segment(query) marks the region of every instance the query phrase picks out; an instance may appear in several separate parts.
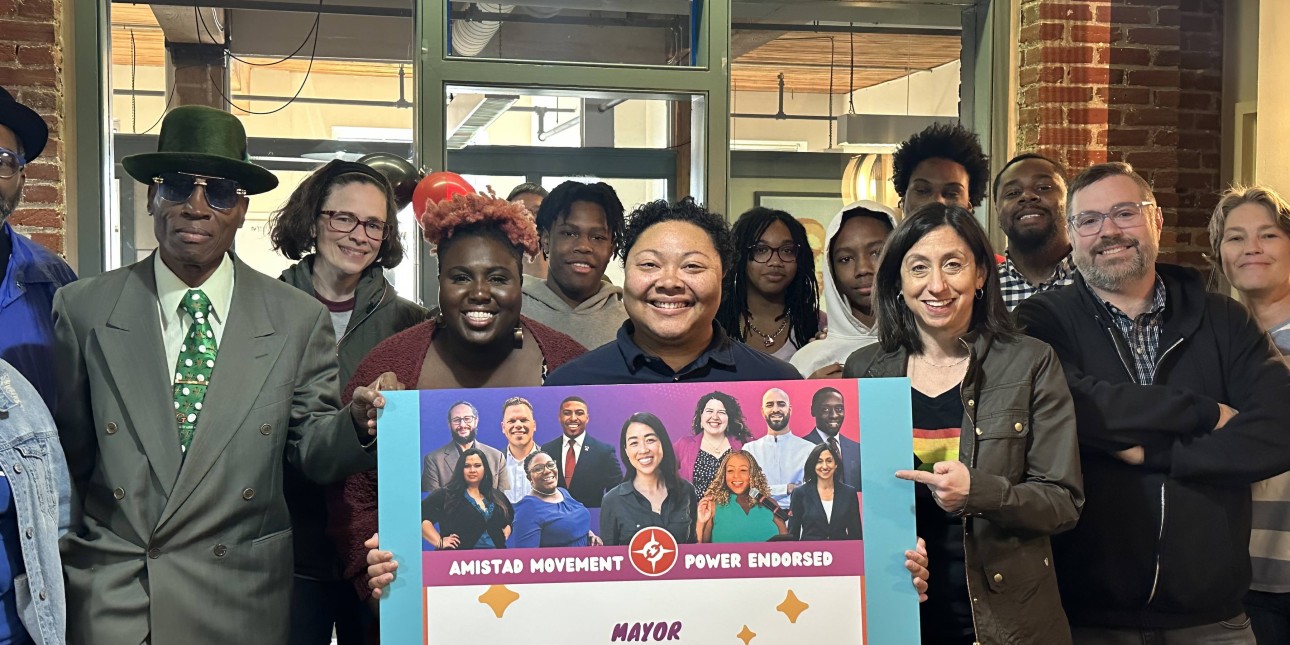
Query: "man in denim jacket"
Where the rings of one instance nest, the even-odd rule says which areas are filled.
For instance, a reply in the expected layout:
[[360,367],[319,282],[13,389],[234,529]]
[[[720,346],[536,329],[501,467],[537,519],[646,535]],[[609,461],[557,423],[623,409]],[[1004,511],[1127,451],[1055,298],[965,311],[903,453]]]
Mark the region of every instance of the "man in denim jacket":
[[70,521],[70,480],[65,459],[52,418],[35,389],[12,365],[0,359],[0,569],[0,634],[6,642],[26,642],[26,636],[39,645],[56,645],[64,642],[66,606],[58,545],[58,537],[67,531]]

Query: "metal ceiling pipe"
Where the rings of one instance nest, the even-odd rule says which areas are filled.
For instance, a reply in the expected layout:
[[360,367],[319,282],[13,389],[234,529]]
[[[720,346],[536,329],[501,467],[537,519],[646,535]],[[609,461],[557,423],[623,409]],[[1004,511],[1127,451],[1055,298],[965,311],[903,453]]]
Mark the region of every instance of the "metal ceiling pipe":
[[[500,28],[500,22],[492,20],[453,20],[452,25],[451,42],[452,52],[457,55],[469,57],[477,56],[488,44]],[[508,14],[514,9],[514,5],[491,4],[479,3],[478,7],[483,11],[495,14]]]

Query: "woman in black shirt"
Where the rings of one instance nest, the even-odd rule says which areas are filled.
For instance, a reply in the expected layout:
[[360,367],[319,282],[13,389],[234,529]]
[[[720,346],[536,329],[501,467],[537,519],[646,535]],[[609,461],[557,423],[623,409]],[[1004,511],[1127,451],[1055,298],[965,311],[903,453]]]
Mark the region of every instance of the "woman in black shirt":
[[694,487],[679,476],[677,459],[667,432],[661,420],[653,414],[642,412],[633,415],[624,423],[620,437],[620,454],[626,471],[623,483],[610,490],[603,498],[600,517],[601,538],[606,546],[628,544],[637,531],[647,527],[659,527],[667,530],[678,543],[694,543],[695,509],[697,502]]
[[512,506],[502,493],[492,487],[493,478],[485,455],[476,447],[463,452],[449,484],[423,500],[422,537],[437,549],[471,549],[506,548],[505,542],[510,533],[513,514]]

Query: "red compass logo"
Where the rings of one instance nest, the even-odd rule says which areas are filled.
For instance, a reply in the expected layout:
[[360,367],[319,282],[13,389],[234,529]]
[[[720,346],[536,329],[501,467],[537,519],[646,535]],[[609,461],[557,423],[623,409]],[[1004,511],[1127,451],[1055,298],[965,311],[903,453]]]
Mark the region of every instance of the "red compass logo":
[[647,527],[637,532],[629,542],[629,559],[634,568],[643,575],[654,577],[666,574],[676,563],[678,556],[677,542],[667,530],[656,527]]

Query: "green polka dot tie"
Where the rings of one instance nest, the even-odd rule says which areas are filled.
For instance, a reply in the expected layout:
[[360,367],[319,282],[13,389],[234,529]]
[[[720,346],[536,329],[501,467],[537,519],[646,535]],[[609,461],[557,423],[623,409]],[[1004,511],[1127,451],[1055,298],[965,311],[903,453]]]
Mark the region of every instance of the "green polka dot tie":
[[185,452],[191,443],[198,418],[202,410],[204,398],[215,363],[217,350],[214,332],[209,320],[211,302],[201,290],[193,289],[184,294],[181,306],[195,321],[190,325],[181,345],[175,372],[174,393],[174,403],[181,447]]

